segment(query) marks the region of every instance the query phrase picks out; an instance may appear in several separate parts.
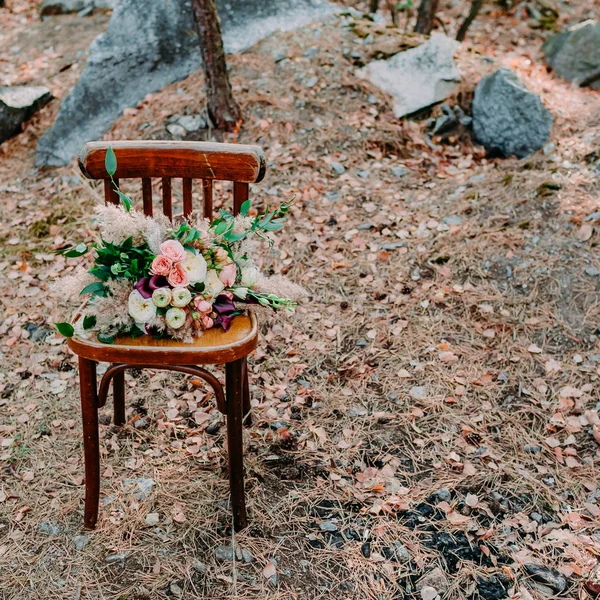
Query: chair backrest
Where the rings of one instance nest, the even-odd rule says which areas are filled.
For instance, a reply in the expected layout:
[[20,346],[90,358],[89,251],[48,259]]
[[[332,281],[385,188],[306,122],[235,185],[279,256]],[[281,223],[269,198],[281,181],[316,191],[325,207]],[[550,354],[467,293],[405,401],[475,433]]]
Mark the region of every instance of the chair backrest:
[[260,146],[221,143],[165,141],[108,141],[84,143],[79,155],[79,165],[82,172],[88,179],[104,179],[105,201],[119,204],[119,198],[115,191],[105,167],[106,150],[112,146],[117,159],[117,169],[113,179],[118,185],[119,179],[142,178],[143,213],[153,215],[152,178],[162,178],[162,212],[171,220],[173,216],[172,201],[172,178],[181,178],[183,183],[183,214],[187,217],[192,211],[192,185],[194,179],[202,179],[203,201],[203,216],[209,219],[213,218],[212,185],[213,180],[233,181],[233,213],[237,215],[243,202],[248,199],[249,183],[260,182],[265,175],[266,163],[264,154]]

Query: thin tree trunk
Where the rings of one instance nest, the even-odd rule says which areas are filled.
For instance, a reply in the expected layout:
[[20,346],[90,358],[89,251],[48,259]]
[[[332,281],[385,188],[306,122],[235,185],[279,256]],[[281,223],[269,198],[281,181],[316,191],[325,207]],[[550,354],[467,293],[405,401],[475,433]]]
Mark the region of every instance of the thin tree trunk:
[[460,26],[456,39],[461,42],[463,41],[466,35],[468,29],[473,21],[476,17],[483,4],[483,0],[472,0],[471,7],[468,15]]
[[433,28],[435,15],[437,10],[439,0],[421,0],[420,7],[419,5],[417,20],[415,28],[415,32],[429,35]]
[[192,0],[192,6],[200,42],[200,46],[206,80],[207,102],[208,113],[216,128],[223,131],[233,131],[241,116],[241,112],[239,106],[233,97],[231,86],[228,75],[226,62],[222,39],[220,22],[217,11],[215,0]]
[[388,6],[390,11],[392,24],[396,27],[398,26],[398,15],[397,0],[388,0]]
[[[370,7],[369,12],[372,14],[376,13],[378,9],[379,0],[370,0]],[[0,0],[1,3],[2,0]]]

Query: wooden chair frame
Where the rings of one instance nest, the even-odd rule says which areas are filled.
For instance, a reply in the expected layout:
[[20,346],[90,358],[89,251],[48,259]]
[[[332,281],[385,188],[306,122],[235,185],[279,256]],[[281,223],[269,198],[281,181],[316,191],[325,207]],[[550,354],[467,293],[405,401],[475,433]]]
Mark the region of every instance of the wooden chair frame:
[[[67,343],[79,360],[85,467],[85,494],[84,527],[93,529],[97,523],[100,492],[100,459],[98,410],[105,405],[109,391],[112,385],[114,408],[114,423],[118,426],[125,424],[125,371],[130,368],[170,370],[194,375],[206,381],[215,392],[217,408],[226,416],[231,503],[234,529],[238,531],[247,526],[243,465],[243,422],[250,422],[250,399],[246,356],[257,346],[258,330],[255,316],[237,316],[228,332],[216,329],[206,331],[194,344],[184,344],[169,340],[155,340],[146,336],[134,339],[117,338],[115,345],[104,344],[94,339],[70,338]],[[118,204],[119,200],[104,166],[106,151],[112,146],[117,158],[117,169],[113,179],[141,178],[144,214],[153,215],[152,178],[160,178],[162,182],[162,211],[169,219],[173,219],[172,196],[172,178],[183,179],[183,215],[188,216],[192,211],[192,188],[194,179],[202,179],[203,201],[203,216],[213,218],[212,184],[214,180],[233,181],[233,213],[237,215],[243,202],[248,199],[249,183],[260,182],[265,174],[265,158],[260,146],[198,142],[133,141],[113,142],[91,142],[84,145],[79,155],[79,165],[86,178],[104,180],[105,202]],[[201,366],[206,364],[225,365],[225,389],[214,375]],[[96,372],[97,362],[111,362],[98,387]]]

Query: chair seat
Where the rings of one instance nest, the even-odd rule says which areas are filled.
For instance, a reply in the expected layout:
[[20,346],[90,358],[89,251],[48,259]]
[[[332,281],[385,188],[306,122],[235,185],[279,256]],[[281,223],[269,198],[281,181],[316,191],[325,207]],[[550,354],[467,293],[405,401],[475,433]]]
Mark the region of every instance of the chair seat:
[[68,339],[68,345],[75,354],[84,358],[100,362],[147,365],[181,365],[224,364],[242,358],[254,350],[257,346],[258,330],[256,317],[252,314],[236,316],[227,332],[218,327],[205,331],[190,344],[170,339],[156,339],[148,335],[144,335],[134,338],[124,335],[116,337],[113,344],[102,343],[95,338],[85,339],[75,336]]

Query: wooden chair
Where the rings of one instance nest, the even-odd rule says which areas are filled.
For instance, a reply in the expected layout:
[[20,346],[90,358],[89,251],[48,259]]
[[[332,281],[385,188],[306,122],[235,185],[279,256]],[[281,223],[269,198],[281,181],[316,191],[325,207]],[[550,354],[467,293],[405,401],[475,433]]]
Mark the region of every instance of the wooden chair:
[[[235,318],[228,332],[216,328],[206,331],[191,344],[142,336],[132,340],[130,336],[117,337],[114,344],[105,344],[94,339],[70,338],[67,343],[79,360],[81,401],[83,424],[85,467],[85,501],[84,524],[86,528],[94,528],[97,521],[100,490],[100,467],[98,409],[104,406],[112,382],[115,426],[125,423],[125,370],[146,368],[176,371],[194,375],[206,381],[214,390],[218,409],[226,415],[231,503],[235,531],[243,529],[247,523],[244,489],[242,424],[249,421],[250,403],[246,356],[256,348],[258,331],[255,317],[242,315]],[[203,201],[203,216],[212,218],[212,180],[233,181],[233,212],[237,215],[243,202],[248,199],[248,184],[262,180],[265,172],[265,157],[258,146],[198,142],[120,141],[116,142],[92,142],[85,144],[80,153],[79,164],[84,175],[91,179],[104,179],[105,202],[119,203],[105,168],[105,154],[110,145],[118,158],[115,179],[142,178],[143,209],[146,215],[153,215],[151,178],[162,178],[162,211],[172,220],[172,178],[183,179],[183,215],[188,216],[192,210],[192,183],[194,179],[202,179]],[[217,378],[199,365],[225,365],[225,391]],[[96,366],[99,361],[111,363],[97,388]]]

